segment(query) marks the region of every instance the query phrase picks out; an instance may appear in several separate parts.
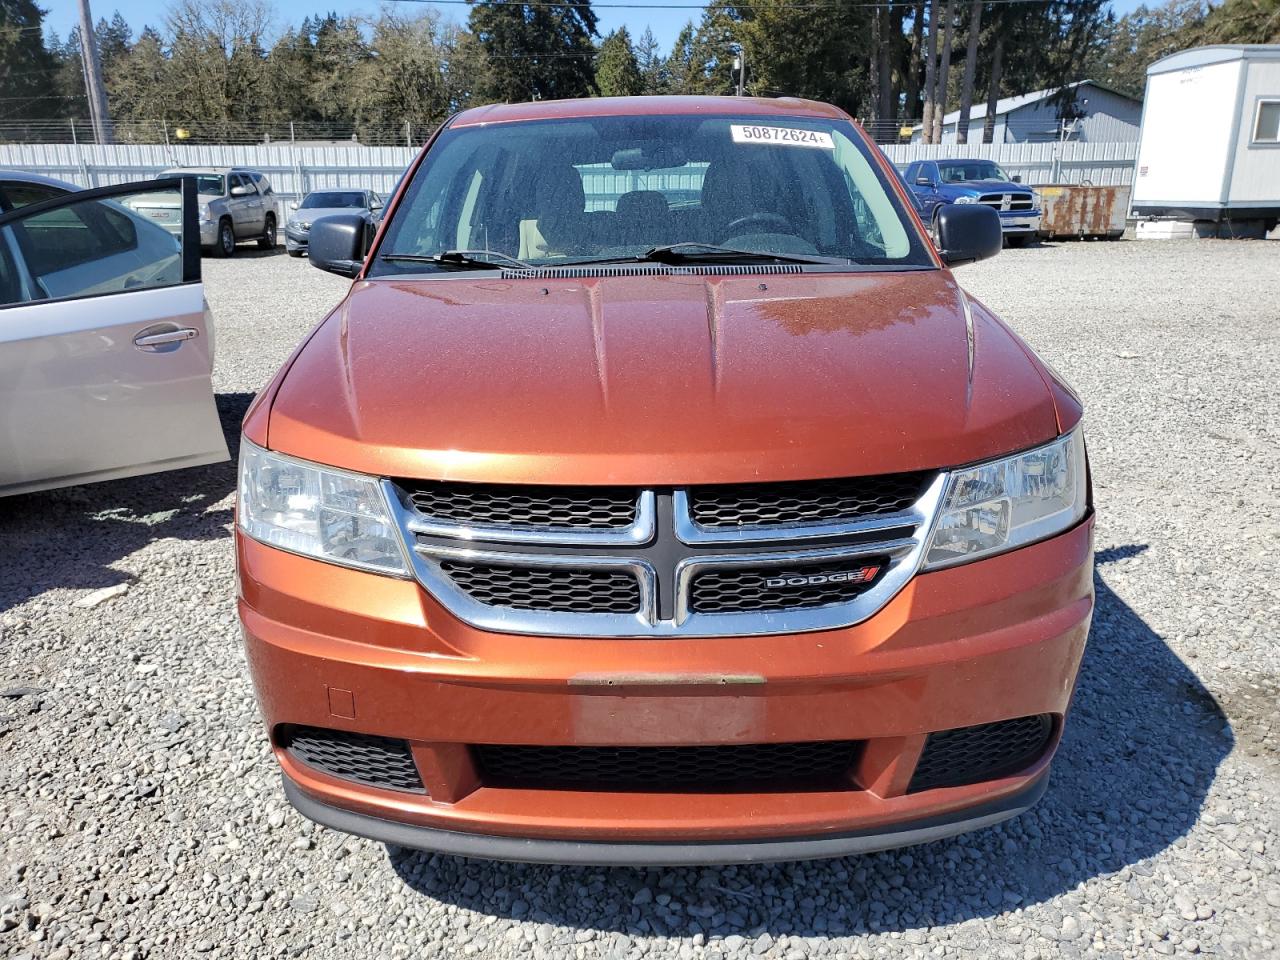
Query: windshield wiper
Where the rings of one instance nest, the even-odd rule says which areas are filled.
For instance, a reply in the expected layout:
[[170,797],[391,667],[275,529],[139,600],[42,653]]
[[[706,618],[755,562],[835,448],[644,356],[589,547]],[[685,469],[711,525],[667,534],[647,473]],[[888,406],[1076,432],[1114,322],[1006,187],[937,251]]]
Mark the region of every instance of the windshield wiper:
[[446,268],[471,269],[492,269],[502,266],[514,267],[520,269],[536,269],[532,264],[496,251],[484,250],[449,250],[432,255],[393,252],[379,255],[379,259],[388,262],[398,262],[430,264]]
[[642,254],[594,259],[555,264],[559,266],[583,265],[594,263],[629,263],[652,262],[668,264],[707,262],[727,262],[819,264],[847,263],[847,258],[832,258],[783,254],[764,251],[741,250],[709,243],[687,241],[666,245],[653,247]]

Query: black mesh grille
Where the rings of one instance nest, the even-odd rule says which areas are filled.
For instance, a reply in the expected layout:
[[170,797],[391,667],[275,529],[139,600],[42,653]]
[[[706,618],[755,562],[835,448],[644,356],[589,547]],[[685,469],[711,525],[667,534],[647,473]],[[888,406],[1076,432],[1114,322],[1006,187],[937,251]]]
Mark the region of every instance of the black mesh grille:
[[407,743],[403,740],[323,728],[290,726],[281,728],[278,737],[281,746],[301,762],[326,774],[376,788],[424,793],[425,789],[412,758]]
[[525,527],[558,527],[578,529],[617,529],[629,527],[635,521],[638,490],[621,487],[548,487],[420,481],[400,481],[413,505],[425,516],[456,523]]
[[800,609],[850,601],[870,589],[884,568],[886,559],[860,559],[799,566],[740,569],[730,568],[711,570],[695,576],[690,587],[690,608],[697,613],[717,613]]
[[909,793],[945,786],[961,786],[995,778],[1019,771],[1030,765],[1042,755],[1050,742],[1053,726],[1050,715],[1036,715],[1016,719],[931,733],[909,785]]
[[511,786],[607,789],[690,789],[713,787],[722,790],[738,786],[755,789],[771,784],[792,789],[809,784],[848,785],[847,776],[855,761],[859,744],[855,741],[828,741],[824,742],[670,747],[560,747],[481,745],[472,748],[486,782]]
[[556,567],[522,567],[443,561],[440,568],[459,587],[480,603],[517,609],[583,613],[631,613],[640,611],[640,588],[638,580],[632,572],[607,569],[572,569]]
[[828,480],[691,487],[689,491],[690,508],[694,522],[707,527],[718,527],[848,520],[903,511],[916,501],[933,475],[924,472]]

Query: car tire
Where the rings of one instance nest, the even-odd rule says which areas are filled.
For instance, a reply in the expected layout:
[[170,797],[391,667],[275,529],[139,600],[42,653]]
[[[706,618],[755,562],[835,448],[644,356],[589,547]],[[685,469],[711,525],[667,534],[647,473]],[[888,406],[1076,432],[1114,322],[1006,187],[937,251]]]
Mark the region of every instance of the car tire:
[[224,258],[233,256],[236,246],[233,225],[229,219],[223,218],[219,222],[217,239],[213,248],[215,256]]
[[277,246],[277,228],[274,216],[267,215],[265,222],[265,229],[263,235],[258,241],[258,245],[260,249],[271,251],[275,250]]
[[941,205],[934,210],[929,226],[929,232],[935,248],[941,250],[939,230],[939,214]]

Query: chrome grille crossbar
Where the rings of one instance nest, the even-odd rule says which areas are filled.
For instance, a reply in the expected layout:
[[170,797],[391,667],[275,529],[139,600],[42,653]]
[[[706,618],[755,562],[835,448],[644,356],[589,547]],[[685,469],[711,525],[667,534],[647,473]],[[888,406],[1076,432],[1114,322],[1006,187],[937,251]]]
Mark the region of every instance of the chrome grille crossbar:
[[[850,627],[869,618],[890,601],[918,571],[949,477],[938,473],[908,510],[848,520],[710,528],[693,522],[687,491],[677,489],[660,496],[653,489],[638,492],[635,523],[625,529],[599,530],[442,524],[423,517],[394,482],[384,480],[384,490],[396,516],[417,580],[452,614],[478,629],[526,635],[616,638],[704,637],[770,635]],[[782,609],[708,612],[694,611],[690,598],[695,579],[705,571],[749,570],[849,562],[851,569],[874,558],[877,571],[867,590],[854,597],[826,604]],[[624,613],[522,608],[478,600],[448,574],[446,567],[461,564],[533,570],[610,571],[636,578],[639,610]]]

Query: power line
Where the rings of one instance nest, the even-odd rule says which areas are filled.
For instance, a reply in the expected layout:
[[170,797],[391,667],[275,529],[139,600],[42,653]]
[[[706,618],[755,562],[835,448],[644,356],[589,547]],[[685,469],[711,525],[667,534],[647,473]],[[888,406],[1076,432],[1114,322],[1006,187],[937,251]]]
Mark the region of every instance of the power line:
[[[599,3],[582,0],[495,0],[391,0],[391,2],[437,5],[457,5],[474,7],[480,2],[487,6],[512,6],[546,8],[574,8],[638,10],[681,10],[700,11],[707,7],[708,3]],[[792,10],[819,9],[887,9],[895,6],[905,7],[908,0],[864,0],[860,2],[842,2],[838,0],[807,0],[799,3],[785,3],[785,9]],[[1001,6],[1027,4],[1048,5],[1062,0],[985,0],[989,4]],[[728,6],[741,10],[768,9],[750,2],[740,3],[728,2]]]

